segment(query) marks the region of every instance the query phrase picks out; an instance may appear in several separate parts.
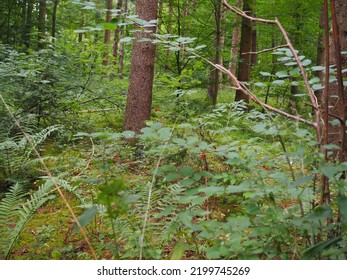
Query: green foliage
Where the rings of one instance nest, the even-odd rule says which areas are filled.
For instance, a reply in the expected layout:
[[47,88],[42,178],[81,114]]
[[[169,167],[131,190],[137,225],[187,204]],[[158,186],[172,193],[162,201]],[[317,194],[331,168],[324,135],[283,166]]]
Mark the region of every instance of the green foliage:
[[[28,143],[27,139],[23,136],[15,136],[13,137],[5,138],[0,144],[0,178],[10,181],[17,180],[23,180],[27,179],[23,175],[28,168],[28,165],[33,161],[34,151],[32,145]],[[62,127],[58,125],[54,125],[46,128],[37,133],[31,134],[29,133],[28,135],[31,141],[35,148],[36,148],[45,141],[54,132],[61,131]]]

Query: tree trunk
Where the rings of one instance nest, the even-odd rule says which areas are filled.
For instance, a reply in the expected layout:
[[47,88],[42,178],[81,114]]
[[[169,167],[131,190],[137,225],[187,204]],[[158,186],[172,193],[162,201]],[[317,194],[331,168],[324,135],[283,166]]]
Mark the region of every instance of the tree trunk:
[[34,1],[32,0],[28,0],[27,3],[26,21],[25,28],[25,34],[24,43],[27,49],[29,49],[31,44],[31,35],[30,35],[32,28],[33,22],[32,22],[33,4]]
[[[319,23],[320,31],[318,35],[317,46],[317,66],[321,66],[325,65],[325,44],[324,46],[325,40],[325,35],[324,30],[325,26],[324,19],[324,3],[321,7],[321,13]],[[319,90],[315,92],[319,104],[323,103],[322,93],[323,95],[323,90]],[[325,75],[323,71],[318,71],[317,70],[316,75],[321,81],[323,85],[324,75]]]
[[[248,82],[250,76],[251,56],[250,52],[252,51],[252,22],[245,18],[242,18],[241,38],[240,47],[240,60],[238,70],[238,80],[242,82]],[[252,9],[253,7],[253,0],[244,0],[243,6],[243,10],[249,15],[253,15]],[[235,101],[243,101],[249,104],[249,96],[241,91],[236,91]]]
[[[215,52],[214,56],[212,60],[215,64],[222,64],[222,54],[223,38],[224,38],[222,29],[223,9],[222,0],[214,0],[214,4],[215,24],[216,28],[215,33],[215,42],[214,46],[215,48]],[[222,76],[220,71],[215,68],[213,68],[210,72],[208,91],[208,95],[211,100],[214,106],[217,102],[217,98],[220,85],[221,78]]]
[[[113,48],[112,52],[113,58],[113,64],[116,64],[116,60],[118,56],[118,49],[120,33],[120,28],[117,24],[117,26],[114,32]],[[117,3],[116,8],[117,10],[121,10],[123,5],[123,1],[122,0],[118,0]],[[121,14],[121,12],[119,12],[118,16],[117,14],[117,19],[119,19]]]
[[[123,77],[124,59],[125,48],[125,44],[124,42],[120,42],[119,51],[119,59],[118,72],[118,76],[121,80]],[[125,0],[124,3],[124,13],[126,14],[128,10],[128,0]],[[123,36],[125,36],[126,32],[126,26],[127,25],[123,26],[122,35]]]
[[[148,38],[152,38],[151,34],[141,31],[135,32],[135,40],[132,46],[132,53],[130,74],[130,78],[123,130],[130,130],[139,133],[142,128],[145,127],[145,121],[150,119],[152,100],[152,90],[154,74],[154,67],[156,47],[152,42],[139,42],[139,39]],[[136,13],[139,17],[139,18],[148,21],[157,19],[157,10],[158,0],[137,0]],[[146,31],[155,32],[156,27],[146,28]]]
[[[111,30],[106,28],[104,36],[105,49],[104,54],[104,58],[102,64],[104,65],[108,65],[109,61],[108,59],[109,53],[108,43],[110,42],[111,36]],[[111,21],[112,17],[113,0],[107,0],[106,15],[106,21],[107,23]]]
[[52,22],[51,35],[53,37],[53,41],[55,41],[56,35],[56,26],[57,10],[59,2],[59,0],[53,0],[52,18]]
[[334,156],[335,159],[342,162],[347,160],[346,126],[347,112],[347,88],[343,86],[343,78],[347,77],[346,73],[342,74],[342,70],[347,67],[347,55],[340,53],[347,51],[347,1],[343,0],[331,0],[332,22],[332,32],[330,32],[330,65],[336,65],[336,69],[337,75],[336,74],[337,81],[330,84],[329,99],[329,112],[331,119],[335,121],[339,120],[337,125],[329,125],[329,133],[328,140],[329,144],[334,144],[340,147],[340,149]]
[[46,0],[39,0],[39,8],[38,27],[38,49],[43,49],[45,46],[46,29]]
[[[237,63],[239,50],[241,27],[242,18],[240,16],[236,15],[235,14],[235,18],[234,22],[233,27],[232,44],[230,61],[229,68],[232,74],[236,74]],[[235,7],[236,5],[236,7],[241,9],[243,0],[237,0]]]

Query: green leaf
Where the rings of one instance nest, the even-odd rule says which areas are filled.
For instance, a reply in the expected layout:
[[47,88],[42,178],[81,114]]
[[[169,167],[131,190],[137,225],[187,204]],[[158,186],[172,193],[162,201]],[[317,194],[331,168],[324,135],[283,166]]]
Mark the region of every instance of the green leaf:
[[276,76],[280,78],[284,78],[289,76],[288,73],[288,71],[284,70],[282,71],[276,72]]
[[322,173],[324,175],[329,178],[333,178],[336,173],[340,171],[340,169],[338,167],[331,164],[328,164],[321,166],[320,170]]
[[315,66],[311,67],[311,70],[314,71],[321,71],[325,70],[325,67],[323,66]]
[[[98,211],[97,207],[96,206],[92,206],[92,207],[87,209],[83,214],[78,217],[78,220],[81,226],[84,227],[90,223],[94,218],[97,215]],[[75,222],[73,232],[74,234],[78,232],[80,230],[79,226]]]
[[300,69],[297,67],[291,70],[289,71],[291,72],[289,72],[291,76],[299,76],[300,74]]
[[311,247],[304,251],[302,258],[303,259],[314,259],[318,257],[324,250],[333,245],[337,243],[342,240],[342,237],[340,236],[324,241],[323,241]]
[[194,174],[194,170],[190,167],[189,166],[185,166],[181,168],[180,171],[179,171],[182,176],[192,176]]
[[172,173],[168,174],[165,178],[165,181],[170,182],[175,181],[180,178],[180,174],[178,173]]
[[308,59],[307,59],[303,61],[302,62],[303,66],[307,66],[312,63],[312,61]]
[[310,183],[314,178],[314,176],[305,176],[303,177],[302,177],[298,179],[291,183],[292,188],[293,187],[296,187],[302,185]]
[[181,242],[177,242],[174,247],[173,250],[172,254],[170,259],[173,260],[180,260],[184,255],[185,251],[190,249],[190,247],[185,243]]
[[263,76],[269,76],[269,77],[274,75],[270,74],[272,73],[266,72],[261,72],[259,73]]
[[125,38],[121,38],[120,41],[122,43],[126,43],[130,42],[135,38],[129,37],[123,37]]
[[135,132],[133,131],[124,131],[123,133],[122,131],[122,136],[128,139],[136,137],[135,136]]
[[347,225],[347,197],[345,196],[340,195],[338,198],[339,213],[342,219],[342,223],[345,225]]
[[266,85],[266,84],[259,82],[254,83],[255,86],[261,87],[265,87]]
[[285,81],[283,80],[276,80],[272,82],[273,84],[277,85],[281,85],[285,84]]
[[190,178],[186,178],[188,179],[183,179],[180,183],[181,186],[189,186],[194,184],[195,182],[195,180]]

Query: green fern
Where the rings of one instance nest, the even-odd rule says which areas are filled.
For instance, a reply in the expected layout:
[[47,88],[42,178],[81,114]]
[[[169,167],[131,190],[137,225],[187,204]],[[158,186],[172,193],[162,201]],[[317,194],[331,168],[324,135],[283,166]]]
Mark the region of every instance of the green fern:
[[[10,188],[4,199],[0,203],[0,259],[7,259],[9,258],[13,248],[19,237],[22,231],[35,214],[37,210],[47,202],[56,197],[52,192],[54,188],[54,183],[46,177],[47,181],[25,201],[23,200],[26,194],[22,186],[17,184]],[[56,183],[62,188],[71,193],[84,205],[84,199],[79,193],[77,188],[71,186],[66,180],[55,178]],[[14,229],[12,225],[15,225]]]
[[[13,137],[6,140],[0,143],[0,171],[5,178],[12,176],[13,174],[21,172],[25,167],[30,160],[34,152],[33,148],[28,142],[25,137]],[[50,134],[61,129],[61,126],[57,125],[52,126],[48,127],[37,133],[29,135],[34,147],[44,142]]]
[[[1,221],[2,234],[0,238],[2,246],[1,247],[1,254],[6,259],[8,259],[16,242],[25,226],[31,219],[38,209],[48,201],[56,197],[50,193],[54,185],[49,181],[40,186],[38,190],[31,195],[29,199],[23,204],[22,199],[25,194],[22,189],[17,189],[21,187],[13,187],[0,204],[0,213],[1,217],[7,217]],[[12,229],[9,227],[13,222],[17,225]]]
[[0,258],[2,259],[6,256],[3,256],[4,250],[3,250],[6,246],[10,233],[10,225],[15,224],[18,218],[18,212],[25,195],[25,192],[22,186],[17,184],[10,188],[5,197],[0,203]]

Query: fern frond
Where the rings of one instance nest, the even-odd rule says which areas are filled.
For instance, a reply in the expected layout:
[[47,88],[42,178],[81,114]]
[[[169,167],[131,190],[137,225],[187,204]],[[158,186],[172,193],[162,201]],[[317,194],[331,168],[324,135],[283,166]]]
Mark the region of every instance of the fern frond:
[[18,211],[25,195],[24,189],[20,184],[16,184],[10,188],[3,199],[0,203],[0,257],[2,260],[3,250],[7,243],[10,233],[9,226],[15,223],[18,218]]
[[17,210],[15,211],[19,218],[14,229],[11,230],[8,236],[6,247],[3,254],[6,259],[8,259],[12,251],[13,247],[18,239],[22,231],[26,225],[31,219],[38,209],[48,201],[56,197],[50,193],[54,185],[49,181],[44,184],[40,186],[38,190],[32,194],[28,200],[23,204],[19,206]]

